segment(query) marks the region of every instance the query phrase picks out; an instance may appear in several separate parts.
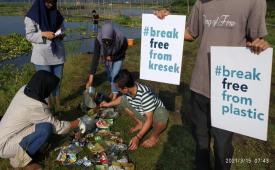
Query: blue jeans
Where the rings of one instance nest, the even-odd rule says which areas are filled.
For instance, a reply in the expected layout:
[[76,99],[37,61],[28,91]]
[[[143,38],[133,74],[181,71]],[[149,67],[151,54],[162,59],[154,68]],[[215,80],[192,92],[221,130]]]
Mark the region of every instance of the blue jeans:
[[60,64],[56,65],[35,65],[35,67],[36,71],[43,70],[47,71],[52,73],[60,79],[59,83],[58,85],[52,93],[52,94],[55,98],[55,96],[60,96],[60,88],[63,72],[64,64]]
[[119,91],[114,82],[114,79],[121,69],[122,68],[123,60],[119,60],[114,62],[109,62],[107,61],[104,63],[105,65],[106,72],[108,76],[109,82],[111,83],[111,87],[112,93],[118,93]]
[[29,156],[33,158],[33,157],[48,140],[52,134],[53,132],[53,128],[51,123],[43,122],[45,123],[40,123],[35,125],[35,132],[23,138],[21,142],[19,144],[29,155]]
[[93,24],[93,32],[97,33],[98,31],[98,24]]

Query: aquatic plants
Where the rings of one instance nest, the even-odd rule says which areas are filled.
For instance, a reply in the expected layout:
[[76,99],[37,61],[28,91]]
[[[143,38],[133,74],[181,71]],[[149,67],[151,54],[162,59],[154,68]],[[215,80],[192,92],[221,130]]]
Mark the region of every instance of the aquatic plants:
[[0,61],[2,61],[10,59],[15,58],[23,54],[29,53],[30,52],[32,47],[31,43],[27,41],[25,37],[21,35],[16,33],[12,33],[12,34],[5,36],[0,36]]
[[23,16],[25,15],[27,10],[30,8],[31,4],[29,3],[6,3],[0,2],[0,16]]
[[114,22],[115,22],[121,25],[132,27],[140,27],[141,25],[141,18],[139,17],[131,17],[123,15],[120,15],[118,16],[114,18],[113,17]]

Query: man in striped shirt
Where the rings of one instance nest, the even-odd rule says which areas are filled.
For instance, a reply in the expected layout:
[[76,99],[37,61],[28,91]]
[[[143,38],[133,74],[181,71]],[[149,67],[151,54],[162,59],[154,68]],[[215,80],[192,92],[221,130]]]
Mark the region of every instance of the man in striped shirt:
[[118,75],[115,78],[115,82],[118,88],[123,95],[112,101],[108,103],[103,101],[100,105],[102,107],[107,107],[118,106],[125,110],[126,113],[136,122],[136,126],[130,129],[131,133],[138,131],[137,135],[132,138],[129,144],[129,150],[137,150],[139,142],[147,131],[153,126],[153,131],[150,137],[143,142],[142,145],[143,147],[148,148],[153,147],[158,141],[160,135],[166,128],[169,115],[162,102],[147,86],[138,83],[134,81],[131,74],[128,70],[125,69],[120,71]]

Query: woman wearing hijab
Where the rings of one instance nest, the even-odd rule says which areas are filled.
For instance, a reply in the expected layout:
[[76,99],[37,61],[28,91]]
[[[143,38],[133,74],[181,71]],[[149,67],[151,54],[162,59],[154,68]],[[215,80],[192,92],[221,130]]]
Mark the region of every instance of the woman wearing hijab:
[[90,74],[88,80],[86,84],[86,88],[88,88],[93,85],[94,74],[96,73],[97,67],[100,59],[104,60],[105,69],[107,73],[109,81],[111,84],[111,91],[112,93],[110,97],[111,97],[113,101],[117,96],[119,90],[117,88],[114,83],[114,79],[117,74],[118,74],[122,67],[123,59],[125,58],[125,54],[128,47],[127,40],[125,36],[119,31],[113,28],[112,24],[108,23],[107,23],[102,26],[102,30],[101,31],[98,35],[95,41],[94,54],[91,65]]
[[22,87],[16,94],[12,100],[0,123],[0,157],[10,159],[10,163],[13,168],[27,167],[31,169],[40,169],[40,165],[31,161],[40,153],[40,151],[46,144],[49,138],[53,134],[66,134],[72,129],[79,127],[83,127],[89,131],[88,122],[85,116],[81,117],[81,118],[70,122],[57,120],[51,113],[45,98],[47,98],[59,83],[59,78],[47,71],[41,70],[36,72],[27,85]]
[[[54,73],[57,77],[62,78],[64,64],[65,58],[65,50],[64,45],[62,41],[64,36],[64,27],[63,23],[64,19],[63,17],[57,9],[56,4],[56,0],[36,0],[30,9],[27,13],[25,20],[26,38],[31,42],[33,47],[32,52],[31,61],[34,65],[37,71],[40,70],[45,70]],[[60,106],[60,82],[56,89],[53,91],[52,96],[55,97],[57,106]]]

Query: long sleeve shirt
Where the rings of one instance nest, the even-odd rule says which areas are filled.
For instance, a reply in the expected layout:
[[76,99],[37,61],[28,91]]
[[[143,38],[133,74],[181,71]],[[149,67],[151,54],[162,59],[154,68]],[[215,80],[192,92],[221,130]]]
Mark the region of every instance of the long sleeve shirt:
[[[63,64],[65,60],[65,50],[64,45],[62,40],[57,38],[53,41],[42,38],[41,30],[40,30],[39,26],[36,22],[31,19],[27,17],[25,17],[25,23],[26,37],[28,41],[32,43],[33,48],[32,51],[31,62],[37,65],[52,65]],[[64,33],[64,24],[62,24],[61,28],[61,32]]]
[[[90,70],[90,74],[95,74],[99,63],[100,57],[102,57],[104,58],[108,56],[101,56],[101,49],[102,51],[101,45],[98,39],[96,38],[95,40],[94,53],[91,64]],[[114,54],[110,56],[112,61],[116,61],[121,60],[125,58],[126,51],[128,47],[127,39],[125,37],[122,44],[122,45]]]
[[7,153],[3,155],[2,151],[7,144],[15,139],[20,142],[24,137],[32,133],[33,128],[30,128],[36,124],[44,122],[50,122],[53,126],[53,132],[57,134],[65,134],[69,132],[70,128],[70,122],[64,121],[60,121],[53,116],[50,111],[47,105],[41,102],[36,100],[29,97],[24,94],[24,90],[25,86],[23,86],[16,94],[10,104],[0,123],[0,157],[6,157]]

